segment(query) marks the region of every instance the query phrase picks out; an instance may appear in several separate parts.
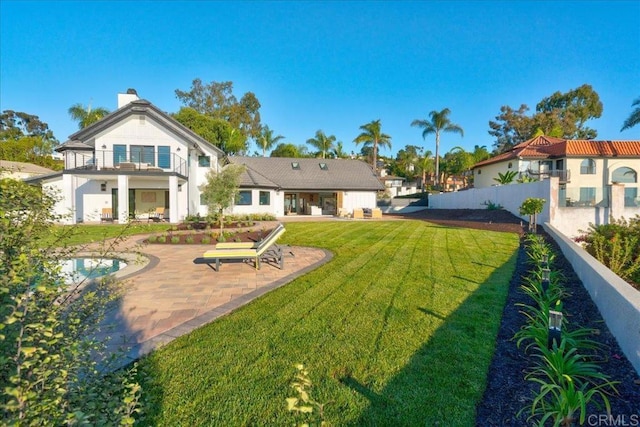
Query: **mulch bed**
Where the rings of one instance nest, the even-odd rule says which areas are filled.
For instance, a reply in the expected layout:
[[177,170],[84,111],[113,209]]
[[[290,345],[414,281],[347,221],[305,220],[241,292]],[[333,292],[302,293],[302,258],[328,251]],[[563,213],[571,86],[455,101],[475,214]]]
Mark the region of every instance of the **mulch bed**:
[[[531,360],[522,349],[518,349],[513,336],[524,325],[525,319],[515,304],[522,303],[532,304],[520,290],[521,278],[527,274],[526,255],[521,244],[516,269],[511,281],[493,359],[489,369],[487,386],[482,400],[477,409],[476,426],[518,426],[529,425],[526,413],[517,418],[518,412],[530,402],[536,386],[523,378],[531,367]],[[571,296],[563,301],[563,310],[571,325],[596,329],[600,333],[591,338],[603,344],[601,371],[620,384],[615,385],[620,395],[610,397],[612,416],[627,423],[640,420],[640,377],[622,352],[617,342],[606,326],[597,308],[571,266],[553,240],[539,227],[538,231],[554,249],[557,258],[552,268],[560,271],[566,279],[564,286]],[[527,225],[519,218],[504,210],[426,210],[401,216],[407,218],[419,219],[443,225],[495,231],[514,232],[523,235]],[[604,410],[589,406],[587,425],[600,425],[597,417],[604,414]]]
[[[143,240],[145,244],[173,244],[177,245],[184,244],[190,244],[194,245],[201,244],[209,244],[214,245],[219,234],[219,229],[209,229],[207,230],[187,230],[169,231],[161,233],[156,233],[155,236],[166,236],[165,242],[153,241],[151,242],[147,239]],[[234,233],[230,237],[226,237],[226,242],[257,242],[272,231],[271,229],[264,229],[256,227],[251,227],[244,230],[230,229],[224,229],[225,234],[226,232]],[[172,242],[172,237],[177,237],[180,241]],[[202,243],[204,238],[208,238],[209,242]]]

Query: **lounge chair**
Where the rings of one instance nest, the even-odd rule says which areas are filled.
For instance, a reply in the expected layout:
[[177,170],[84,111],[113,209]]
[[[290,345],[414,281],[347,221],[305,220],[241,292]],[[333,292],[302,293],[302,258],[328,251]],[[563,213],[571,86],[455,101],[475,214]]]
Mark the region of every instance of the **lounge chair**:
[[362,208],[357,208],[353,210],[353,219],[363,219],[364,217],[364,212]]
[[[250,259],[254,261],[255,269],[259,271],[261,260],[273,260],[277,262],[280,269],[284,269],[284,255],[282,247],[276,244],[277,239],[285,232],[284,226],[280,223],[276,228],[263,239],[257,242],[222,242],[217,244],[215,249],[205,252],[202,258],[196,260],[195,263],[203,263],[207,264],[216,271],[220,271],[220,260],[245,259]],[[215,263],[215,268],[210,265]]]
[[104,222],[113,222],[113,219],[112,208],[102,208],[102,212],[100,217],[101,223]]

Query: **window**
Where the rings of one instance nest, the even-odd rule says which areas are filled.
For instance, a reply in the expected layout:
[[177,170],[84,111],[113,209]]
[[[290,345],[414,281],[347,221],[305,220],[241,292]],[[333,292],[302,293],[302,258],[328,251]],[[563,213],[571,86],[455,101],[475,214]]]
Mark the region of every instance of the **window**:
[[640,206],[640,201],[638,198],[638,189],[634,187],[630,188],[625,188],[624,191],[624,206],[627,207],[633,207]]
[[239,192],[236,198],[236,205],[252,205],[252,192],[249,190],[244,190]]
[[296,170],[300,170],[300,166],[299,162],[292,162],[291,165],[292,165],[292,169]]
[[144,163],[155,166],[155,146],[130,145],[130,154],[131,162],[138,163]]
[[477,172],[478,175],[482,174],[481,173],[481,169],[478,169]]
[[170,168],[170,147],[168,146],[158,146],[158,167],[166,169]]
[[633,169],[626,167],[621,167],[613,171],[611,181],[619,183],[637,183],[637,173]]
[[207,202],[204,196],[206,195],[204,193],[200,193],[199,200],[200,205],[202,206],[206,206],[207,204]]
[[594,174],[596,173],[596,169],[595,162],[593,159],[586,159],[581,162],[580,173],[583,174]]
[[512,162],[509,162],[508,165],[508,169],[511,169],[512,167]]
[[114,144],[113,149],[113,162],[114,166],[118,165],[122,162],[126,162],[127,158],[126,157],[126,145]]
[[593,205],[595,203],[596,193],[596,188],[594,187],[581,187],[580,190],[580,199],[579,199],[581,204],[589,206]]
[[328,167],[326,163],[319,163],[320,169],[323,170],[328,170]]
[[211,165],[210,156],[206,156],[202,155],[204,156],[198,156],[198,166],[201,167],[210,167]]
[[259,194],[259,203],[261,206],[265,206],[270,205],[270,192],[266,191],[260,191]]

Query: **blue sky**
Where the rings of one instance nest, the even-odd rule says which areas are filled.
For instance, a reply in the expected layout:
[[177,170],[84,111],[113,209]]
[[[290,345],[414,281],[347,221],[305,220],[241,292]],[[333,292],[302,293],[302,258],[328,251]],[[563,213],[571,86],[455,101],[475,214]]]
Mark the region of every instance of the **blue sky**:
[[411,120],[427,118],[430,111],[451,108],[451,120],[464,128],[465,137],[448,134],[441,139],[442,153],[458,145],[470,150],[476,145],[493,146],[494,140],[488,133],[488,121],[494,119],[503,104],[516,108],[523,103],[533,109],[540,100],[556,91],[565,92],[586,83],[592,85],[605,105],[602,117],[589,124],[598,130],[598,139],[640,139],[640,126],[620,133],[622,124],[632,111],[632,101],[640,96],[640,1],[589,1],[537,2],[530,1],[318,2],[94,1],[28,1],[0,0],[0,108],[40,115],[61,142],[78,129],[66,112],[76,102],[115,110],[117,94],[135,87],[139,95],[170,114],[181,108],[174,89],[188,90],[194,77],[209,81],[233,81],[236,97],[251,90],[261,102],[262,121],[292,144],[303,144],[320,129],[342,141],[348,151],[359,151],[352,142],[361,125],[380,118],[384,132],[392,135],[392,150],[382,150],[382,155],[391,155],[410,143],[435,151],[433,135],[424,141],[418,128],[410,127]]

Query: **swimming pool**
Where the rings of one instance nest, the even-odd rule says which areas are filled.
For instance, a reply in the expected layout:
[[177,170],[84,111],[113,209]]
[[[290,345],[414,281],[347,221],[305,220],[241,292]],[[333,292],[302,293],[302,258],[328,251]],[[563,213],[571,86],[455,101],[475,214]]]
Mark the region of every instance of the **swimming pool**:
[[78,257],[62,261],[62,267],[61,271],[65,277],[68,284],[79,283],[84,281],[101,277],[114,273],[126,267],[127,263],[119,259],[111,258]]

